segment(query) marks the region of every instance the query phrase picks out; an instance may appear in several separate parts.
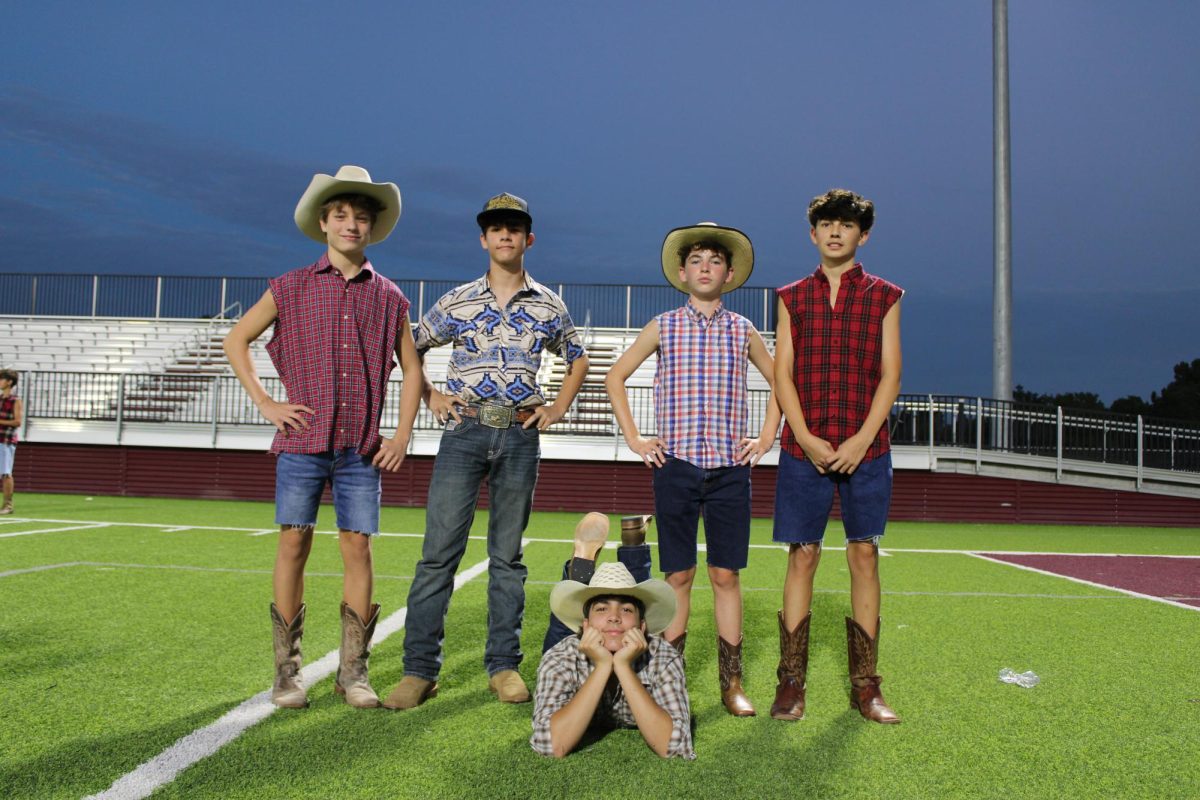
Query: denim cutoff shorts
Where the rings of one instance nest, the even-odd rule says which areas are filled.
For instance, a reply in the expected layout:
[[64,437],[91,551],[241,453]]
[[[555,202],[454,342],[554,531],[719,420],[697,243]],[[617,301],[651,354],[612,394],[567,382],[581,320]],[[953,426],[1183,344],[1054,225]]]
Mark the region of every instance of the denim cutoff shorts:
[[16,444],[0,444],[0,475],[11,475],[13,472],[16,448]]
[[750,466],[744,465],[703,469],[683,460],[671,457],[653,471],[653,480],[660,569],[665,573],[684,571],[696,566],[698,519],[703,515],[708,565],[737,571],[747,565],[751,512]]
[[821,475],[809,460],[797,458],[783,451],[779,458],[775,504],[773,538],[776,542],[796,544],[816,543],[823,540],[835,489],[839,493],[841,515],[847,541],[872,540],[884,534],[890,502],[892,485],[892,465],[890,452],[869,461],[862,461],[853,474],[827,472]]
[[338,528],[370,535],[378,533],[381,495],[381,474],[379,469],[372,465],[371,460],[350,449],[342,449],[313,454],[282,453],[278,455],[276,475],[276,524],[296,527],[315,526],[320,502],[327,482],[331,487]]

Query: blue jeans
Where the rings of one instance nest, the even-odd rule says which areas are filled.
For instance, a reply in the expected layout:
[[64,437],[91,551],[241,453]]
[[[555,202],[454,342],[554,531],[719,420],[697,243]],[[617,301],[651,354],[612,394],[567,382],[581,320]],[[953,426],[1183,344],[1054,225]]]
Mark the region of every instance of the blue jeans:
[[[635,581],[639,583],[650,579],[652,565],[649,545],[644,544],[632,546],[620,546],[617,551],[618,561],[627,567]],[[549,624],[544,638],[543,649],[544,653],[567,637],[576,633],[551,612],[549,616]],[[562,580],[570,579],[571,559],[563,563]],[[594,562],[583,562],[587,564],[591,564],[594,570]]]
[[315,526],[320,502],[327,482],[331,486],[338,529],[370,535],[378,534],[381,496],[381,471],[371,464],[371,459],[349,449],[339,449],[313,454],[282,453],[278,455],[276,467],[276,524],[298,527]]
[[809,460],[797,458],[783,451],[779,457],[773,536],[775,542],[798,544],[822,542],[836,489],[839,495],[842,521],[847,541],[876,540],[884,534],[890,505],[893,477],[893,470],[890,452],[861,463],[851,475],[833,472],[819,473]]
[[523,657],[520,646],[527,568],[521,561],[523,553],[521,541],[530,514],[540,455],[539,431],[515,425],[504,430],[481,425],[478,420],[464,417],[460,423],[448,423],[440,442],[429,489],[426,528],[422,554],[408,595],[404,655],[404,674],[436,681],[441,667],[446,618],[456,570],[464,554],[482,481],[487,479],[489,492],[488,557],[488,633],[483,662],[489,674],[518,667]]

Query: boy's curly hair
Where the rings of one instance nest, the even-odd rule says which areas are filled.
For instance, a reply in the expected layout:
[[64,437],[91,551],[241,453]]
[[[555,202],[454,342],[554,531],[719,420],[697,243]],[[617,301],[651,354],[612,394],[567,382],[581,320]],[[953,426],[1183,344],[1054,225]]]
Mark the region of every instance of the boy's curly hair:
[[843,189],[832,189],[824,194],[813,198],[808,207],[808,218],[811,227],[815,227],[819,221],[851,221],[856,223],[863,232],[870,231],[874,221],[874,206],[871,201],[854,192]]

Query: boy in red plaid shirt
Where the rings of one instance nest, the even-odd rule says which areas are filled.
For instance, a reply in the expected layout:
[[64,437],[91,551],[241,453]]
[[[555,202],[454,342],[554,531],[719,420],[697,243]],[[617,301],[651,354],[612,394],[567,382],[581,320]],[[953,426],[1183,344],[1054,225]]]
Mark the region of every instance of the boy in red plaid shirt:
[[[729,713],[741,717],[756,715],[742,687],[742,632],[743,608],[739,573],[747,564],[750,527],[750,470],[773,445],[780,418],[777,403],[769,398],[763,426],[757,437],[748,436],[747,371],[751,361],[769,383],[774,382],[773,360],[754,324],[723,306],[721,296],[745,283],[753,268],[753,247],[743,232],[709,222],[669,231],[662,248],[662,267],[669,283],[689,295],[685,306],[655,317],[609,371],[605,384],[616,416],[629,447],[652,469],[661,567],[676,595],[677,612],[663,635],[682,654],[690,610],[690,593],[697,569],[697,522],[702,514],[705,525],[707,572],[713,589],[722,702]],[[642,437],[631,412],[625,381],[650,355],[657,355],[654,396],[657,436]]]
[[854,260],[858,247],[867,242],[874,219],[874,204],[854,192],[836,189],[814,199],[809,206],[810,235],[821,257],[815,273],[779,290],[774,389],[786,420],[782,441],[776,496],[774,540],[791,545],[779,619],[781,654],[772,718],[796,721],[804,716],[810,610],[814,578],[835,487],[839,493],[851,582],[852,617],[846,617],[852,706],[868,719],[885,724],[901,721],[883,699],[876,667],[881,589],[878,571],[878,539],[884,534],[893,478],[886,422],[901,385],[900,302],[904,290],[867,272]]
[[[423,388],[422,370],[408,320],[409,302],[395,284],[375,271],[363,252],[368,245],[386,239],[400,214],[401,198],[396,184],[373,182],[362,167],[343,166],[336,175],[316,174],[296,207],[294,218],[302,232],[327,247],[319,261],[271,280],[267,291],[226,336],[225,348],[231,367],[261,414],[278,429],[270,450],[276,454],[276,523],[281,526],[273,577],[274,601],[270,608],[274,634],[275,674],[271,700],[280,707],[303,708],[308,702],[299,671],[305,609],[303,601],[304,568],[312,546],[318,508],[326,484],[331,485],[344,570],[340,659],[334,690],[350,704],[364,709],[381,705],[368,680],[369,647],[381,606],[372,603],[373,583],[371,537],[378,532],[382,470],[396,472],[404,459]],[[286,391],[286,402],[274,400],[258,378],[249,345],[273,325],[275,330],[267,349]],[[379,425],[387,384],[397,357],[404,373],[397,430],[391,439],[380,436]]]

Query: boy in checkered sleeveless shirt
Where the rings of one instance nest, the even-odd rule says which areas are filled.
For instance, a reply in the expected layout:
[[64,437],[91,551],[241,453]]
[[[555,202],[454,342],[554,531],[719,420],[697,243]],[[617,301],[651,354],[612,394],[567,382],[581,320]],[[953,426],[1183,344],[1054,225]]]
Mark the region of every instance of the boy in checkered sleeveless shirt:
[[[233,370],[262,415],[278,429],[270,450],[276,454],[276,521],[281,527],[273,579],[274,601],[271,605],[276,672],[271,701],[282,707],[301,708],[308,702],[299,674],[304,617],[303,573],[312,545],[319,504],[326,485],[331,485],[344,570],[341,649],[335,691],[354,707],[376,707],[381,704],[368,679],[369,645],[381,608],[373,602],[372,536],[378,533],[382,470],[398,471],[404,458],[423,389],[422,371],[408,320],[408,301],[395,284],[375,271],[363,252],[369,244],[385,240],[400,214],[401,196],[395,184],[372,182],[366,169],[344,165],[335,176],[317,174],[300,200],[293,217],[301,231],[326,247],[319,261],[271,280],[268,289],[228,334],[224,346]],[[274,325],[267,349],[286,391],[285,402],[272,398],[257,375],[249,344]],[[404,374],[398,425],[393,438],[382,437],[379,427],[388,380],[398,358]]]
[[[769,401],[763,427],[755,438],[749,433],[746,378],[750,361],[771,384],[774,379],[772,356],[750,321],[724,307],[721,295],[743,285],[753,269],[753,247],[742,231],[709,223],[671,230],[664,242],[661,261],[667,282],[689,295],[686,305],[653,318],[607,374],[606,387],[627,444],[653,472],[660,566],[677,595],[677,612],[663,636],[682,652],[690,609],[690,593],[697,567],[697,528],[700,515],[704,516],[708,574],[713,589],[718,645],[718,663],[723,705],[734,716],[753,716],[756,712],[742,689],[742,600],[739,573],[747,564],[750,526],[750,470],[773,445],[781,414],[773,398]],[[624,383],[650,355],[657,355],[654,395],[657,436],[645,437],[638,431]]]

